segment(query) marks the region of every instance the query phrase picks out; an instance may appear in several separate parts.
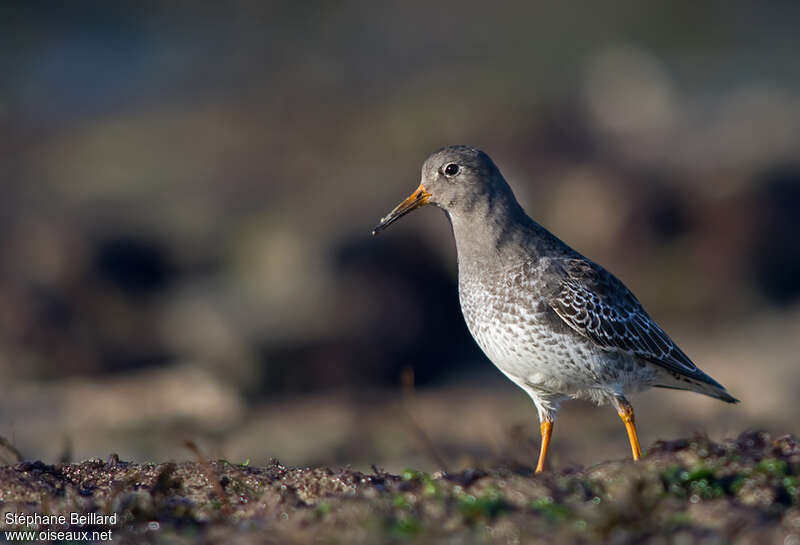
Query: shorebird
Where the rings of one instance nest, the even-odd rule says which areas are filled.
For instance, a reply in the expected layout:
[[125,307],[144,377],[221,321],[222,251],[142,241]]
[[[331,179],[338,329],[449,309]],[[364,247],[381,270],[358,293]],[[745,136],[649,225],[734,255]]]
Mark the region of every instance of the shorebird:
[[467,328],[488,358],[512,381],[528,393],[536,407],[540,422],[541,444],[536,473],[544,469],[554,423],[561,403],[568,399],[587,399],[600,405],[612,403],[625,425],[634,461],[640,459],[641,451],[634,420],[634,410],[625,395],[652,387],[694,391],[730,403],[738,402],[721,384],[699,369],[653,320],[630,290],[610,272],[575,251],[526,214],[497,167],[486,153],[468,146],[451,146],[436,151],[423,163],[420,186],[379,222],[372,234],[376,234],[416,208],[431,204],[443,209],[450,221],[457,249],[459,298]]

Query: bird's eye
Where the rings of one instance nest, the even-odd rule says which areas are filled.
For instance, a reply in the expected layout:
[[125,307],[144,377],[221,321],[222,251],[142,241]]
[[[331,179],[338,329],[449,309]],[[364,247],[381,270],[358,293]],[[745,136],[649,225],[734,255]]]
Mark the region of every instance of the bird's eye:
[[460,168],[457,164],[453,163],[449,163],[451,164],[446,165],[444,169],[444,173],[445,175],[450,177],[454,176],[458,174],[460,170]]

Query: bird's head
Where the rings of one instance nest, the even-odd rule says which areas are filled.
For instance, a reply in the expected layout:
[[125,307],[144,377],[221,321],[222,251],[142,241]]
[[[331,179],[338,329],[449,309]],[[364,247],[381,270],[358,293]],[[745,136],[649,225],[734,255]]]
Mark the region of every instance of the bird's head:
[[406,214],[417,208],[430,204],[434,204],[449,213],[455,213],[460,210],[468,210],[487,198],[495,190],[510,191],[499,171],[489,156],[480,150],[471,147],[458,145],[442,148],[429,156],[422,166],[421,183],[415,191],[383,218],[373,231],[375,235]]

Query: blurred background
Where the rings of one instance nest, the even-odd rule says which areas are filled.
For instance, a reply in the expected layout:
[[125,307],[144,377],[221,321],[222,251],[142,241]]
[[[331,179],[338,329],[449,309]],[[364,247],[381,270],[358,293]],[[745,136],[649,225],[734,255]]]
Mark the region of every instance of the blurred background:
[[[262,464],[273,455],[288,465],[318,464],[454,470],[469,464],[534,464],[538,447],[538,422],[533,404],[485,359],[466,331],[458,308],[455,253],[447,219],[433,208],[417,212],[374,239],[372,225],[419,184],[419,166],[430,152],[446,144],[473,144],[493,156],[531,216],[620,277],[688,354],[743,402],[736,407],[686,392],[653,391],[633,397],[644,444],[703,431],[718,440],[752,426],[778,433],[800,433],[800,94],[799,3],[623,1],[483,3],[269,2],[235,2],[3,2],[0,13],[0,435],[26,458],[53,461],[118,455],[138,461],[192,458],[180,441],[191,438],[209,455]],[[613,410],[574,402],[562,409],[552,448],[555,465],[584,464],[630,455],[624,430]],[[12,447],[0,459],[14,461]]]

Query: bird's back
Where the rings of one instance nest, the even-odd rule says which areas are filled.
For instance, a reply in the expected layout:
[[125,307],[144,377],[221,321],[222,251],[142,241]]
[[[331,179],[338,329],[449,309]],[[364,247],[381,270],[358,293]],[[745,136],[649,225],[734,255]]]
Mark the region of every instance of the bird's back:
[[700,370],[655,322],[628,288],[610,272],[579,254],[529,217],[520,222],[526,236],[513,242],[514,254],[508,252],[495,262],[485,261],[480,264],[459,261],[459,291],[464,317],[473,336],[490,359],[509,376],[575,397],[596,398],[603,390],[620,394],[654,386],[692,390],[730,402],[735,401],[718,382]]

